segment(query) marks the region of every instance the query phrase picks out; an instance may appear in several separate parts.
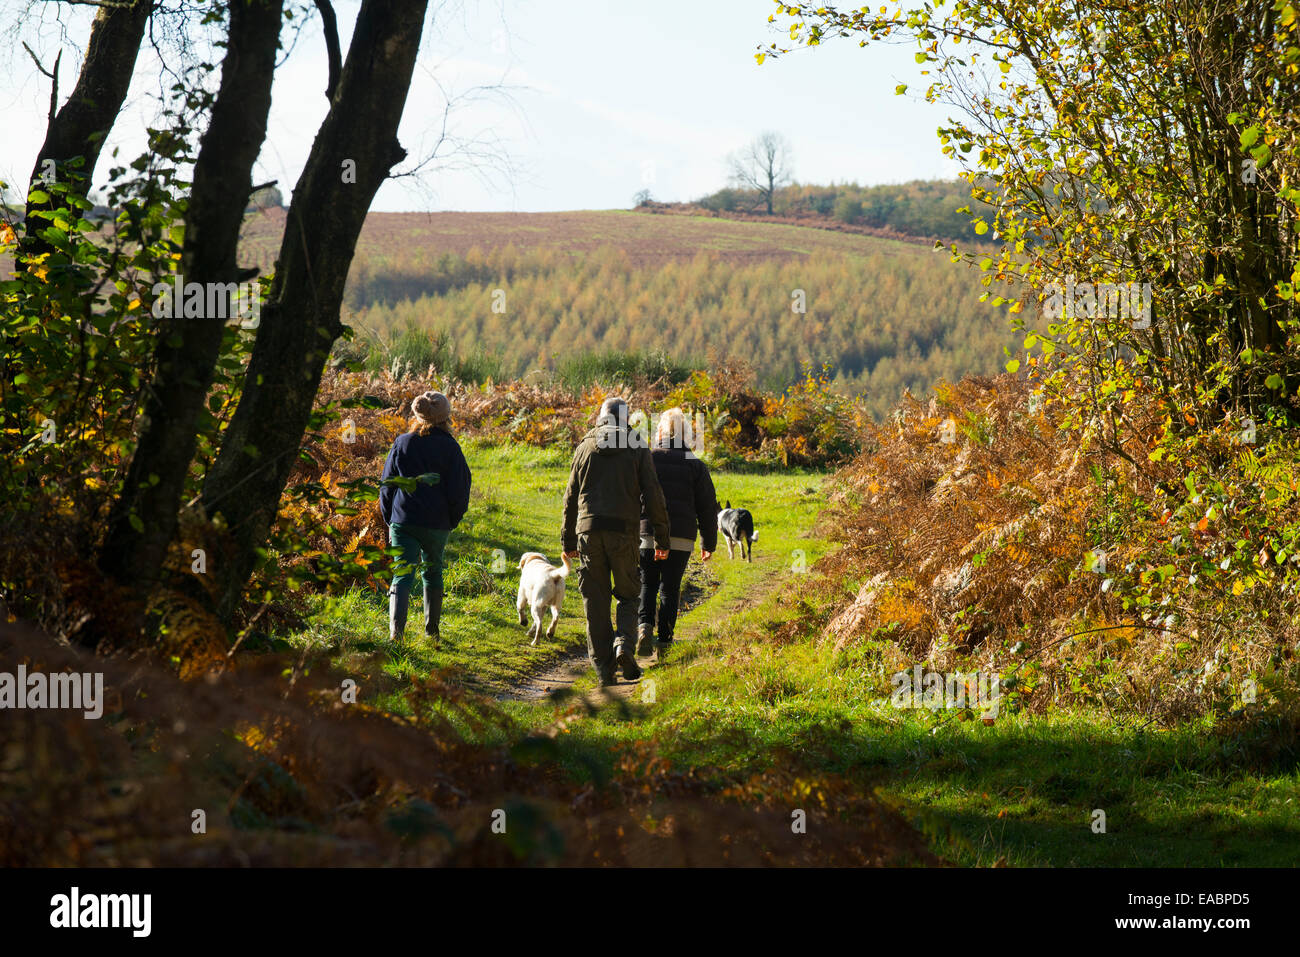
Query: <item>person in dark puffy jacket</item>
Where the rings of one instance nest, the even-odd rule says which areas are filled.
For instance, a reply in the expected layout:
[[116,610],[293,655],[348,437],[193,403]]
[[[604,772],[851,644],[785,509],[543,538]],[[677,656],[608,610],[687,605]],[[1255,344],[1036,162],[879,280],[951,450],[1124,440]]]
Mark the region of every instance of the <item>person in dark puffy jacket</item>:
[[443,554],[451,531],[458,525],[468,508],[472,477],[461,448],[449,430],[451,407],[446,395],[430,391],[414,398],[410,431],[397,437],[384,464],[381,482],[397,478],[409,481],[382,485],[380,493],[381,513],[389,528],[389,542],[402,550],[398,572],[390,587],[390,640],[400,643],[405,627],[415,568],[422,567],[425,635],[438,642],[443,600]]
[[[708,562],[717,544],[717,506],[714,486],[707,465],[695,454],[686,416],[680,408],[672,408],[661,414],[656,430],[652,460],[665,499],[670,521],[670,537],[668,558],[656,562],[649,523],[643,513],[641,532],[640,566],[642,579],[638,633],[638,655],[647,656],[653,651],[657,661],[662,662],[671,648],[679,606],[682,579],[698,533],[701,540],[701,559]],[[659,636],[655,639],[656,618]]]

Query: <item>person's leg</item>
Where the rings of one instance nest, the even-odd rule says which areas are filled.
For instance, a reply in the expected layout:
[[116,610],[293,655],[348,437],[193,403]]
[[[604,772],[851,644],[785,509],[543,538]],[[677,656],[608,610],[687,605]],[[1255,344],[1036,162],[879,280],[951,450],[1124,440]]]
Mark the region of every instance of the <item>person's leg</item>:
[[391,546],[401,549],[401,555],[397,562],[398,570],[389,588],[390,610],[390,639],[395,642],[400,642],[404,633],[408,612],[410,594],[414,578],[414,571],[420,561],[421,551],[418,539],[403,525],[396,523],[389,526],[389,537]]
[[681,585],[684,574],[691,552],[674,550],[669,552],[669,556],[663,563],[661,592],[662,598],[659,610],[659,627],[658,642],[662,644],[672,643],[679,609]]
[[653,549],[640,549],[639,560],[641,575],[641,584],[639,608],[637,655],[647,656],[653,651],[653,635],[655,626],[657,593],[659,586],[659,577]]
[[450,534],[450,530],[421,529],[421,544],[424,560],[422,575],[424,606],[424,628],[426,636],[436,639],[440,638],[440,628],[444,591],[444,553]]
[[578,571],[580,590],[583,600],[588,636],[588,654],[602,685],[614,683],[613,633],[610,620],[610,571],[600,533],[579,534],[578,547],[581,564]]
[[613,578],[613,593],[617,603],[614,645],[615,656],[622,667],[624,679],[631,681],[640,677],[641,671],[635,657],[639,597],[641,590],[641,578],[639,560],[639,538],[635,535],[606,533],[609,553],[609,563]]

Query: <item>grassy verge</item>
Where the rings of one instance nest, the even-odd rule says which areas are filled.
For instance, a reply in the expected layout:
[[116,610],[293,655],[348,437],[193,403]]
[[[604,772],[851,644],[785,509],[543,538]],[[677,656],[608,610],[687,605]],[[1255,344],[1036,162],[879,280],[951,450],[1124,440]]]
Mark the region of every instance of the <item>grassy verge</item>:
[[[1258,760],[1267,748],[1248,749],[1240,740],[1219,737],[1194,724],[1171,731],[1137,730],[1093,713],[1058,714],[1048,717],[1001,713],[992,726],[948,712],[901,710],[890,706],[885,643],[836,651],[812,636],[792,634],[791,611],[802,599],[796,589],[781,586],[759,606],[704,630],[688,655],[652,672],[657,686],[654,704],[633,701],[629,714],[607,710],[573,727],[568,742],[578,767],[611,752],[615,744],[651,739],[662,758],[681,768],[723,768],[733,781],[775,766],[796,768],[813,782],[826,773],[843,776],[900,807],[930,839],[934,852],[959,864],[1031,866],[1293,866],[1300,855],[1300,779],[1293,762]],[[1093,831],[1096,810],[1105,812],[1105,834]]]

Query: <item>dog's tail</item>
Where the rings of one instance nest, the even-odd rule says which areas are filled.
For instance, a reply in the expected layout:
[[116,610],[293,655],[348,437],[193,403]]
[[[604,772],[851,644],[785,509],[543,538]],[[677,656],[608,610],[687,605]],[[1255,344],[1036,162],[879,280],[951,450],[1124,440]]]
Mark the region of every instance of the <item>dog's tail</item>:
[[758,537],[758,531],[754,530],[749,537],[751,542],[757,541]]
[[557,580],[561,580],[568,577],[572,569],[571,562],[567,555],[561,554],[562,567],[553,569],[549,573],[550,577]]

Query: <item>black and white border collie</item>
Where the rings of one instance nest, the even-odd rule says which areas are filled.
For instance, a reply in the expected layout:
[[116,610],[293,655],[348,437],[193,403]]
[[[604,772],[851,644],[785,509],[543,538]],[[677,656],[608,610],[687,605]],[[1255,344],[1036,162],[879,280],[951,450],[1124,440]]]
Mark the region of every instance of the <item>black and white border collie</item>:
[[728,500],[718,513],[718,527],[725,539],[729,557],[735,559],[734,548],[739,545],[742,556],[746,561],[752,562],[752,543],[758,539],[752,515],[748,510],[732,508]]

